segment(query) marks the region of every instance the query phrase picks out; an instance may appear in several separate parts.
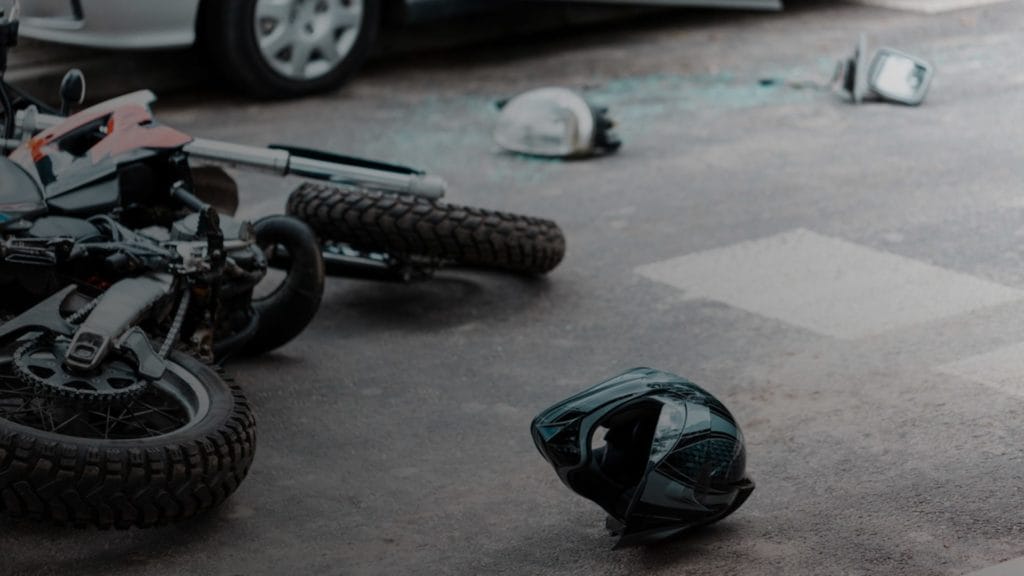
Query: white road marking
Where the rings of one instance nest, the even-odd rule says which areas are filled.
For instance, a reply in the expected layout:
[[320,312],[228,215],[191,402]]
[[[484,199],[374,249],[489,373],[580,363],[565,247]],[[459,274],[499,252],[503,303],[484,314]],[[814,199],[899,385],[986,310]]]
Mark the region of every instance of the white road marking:
[[866,4],[893,9],[933,14],[999,3],[1005,3],[1013,0],[852,0],[857,3]]
[[1024,574],[1024,557],[1014,559],[970,573],[964,576],[1019,576]]
[[[1008,394],[1024,398],[1024,343],[1016,344],[940,366],[937,370],[944,373],[958,376],[987,385]],[[1023,570],[1016,574],[1024,574]]]
[[636,273],[685,291],[688,298],[704,298],[714,300],[827,335],[842,338],[858,338],[1024,298],[1024,292],[975,277],[837,239],[799,229],[771,237],[683,256],[638,267]]

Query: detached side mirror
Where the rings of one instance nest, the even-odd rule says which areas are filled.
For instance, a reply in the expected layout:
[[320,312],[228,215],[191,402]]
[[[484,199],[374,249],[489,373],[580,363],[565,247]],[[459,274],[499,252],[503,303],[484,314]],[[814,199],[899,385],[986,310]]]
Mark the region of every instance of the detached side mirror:
[[923,101],[929,89],[934,72],[932,65],[922,59],[891,48],[879,48],[870,60],[866,37],[862,35],[853,56],[840,63],[841,68],[842,88],[847,92],[854,103],[860,103],[869,99],[873,99],[915,106]]
[[612,130],[614,123],[608,115],[608,109],[591,105],[583,96],[569,89],[558,87],[548,87],[529,91],[498,104],[501,111],[494,135],[495,140],[503,149],[527,155],[549,157],[583,157],[613,152],[622,144]]
[[923,101],[931,83],[933,72],[931,65],[922,60],[890,48],[880,48],[873,59],[868,76],[870,89],[883,99],[914,106],[918,105]]
[[82,71],[78,69],[70,69],[64,76],[60,85],[59,92],[61,103],[61,115],[66,116],[69,114],[72,105],[79,105],[84,102],[86,93],[86,84],[84,75]]

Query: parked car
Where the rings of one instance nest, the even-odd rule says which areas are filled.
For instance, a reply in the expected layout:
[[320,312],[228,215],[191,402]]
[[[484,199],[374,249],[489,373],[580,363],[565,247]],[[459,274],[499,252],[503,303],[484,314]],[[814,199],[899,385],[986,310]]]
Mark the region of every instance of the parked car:
[[[449,16],[468,11],[507,5],[517,0],[23,0],[21,33],[25,37],[91,47],[115,49],[145,49],[187,47],[199,42],[232,83],[250,95],[267,98],[292,97],[337,87],[351,76],[366,59],[375,41],[385,9],[409,21]],[[603,0],[623,4],[685,5],[764,9],[780,9],[782,0]],[[561,3],[570,0],[535,0]]]

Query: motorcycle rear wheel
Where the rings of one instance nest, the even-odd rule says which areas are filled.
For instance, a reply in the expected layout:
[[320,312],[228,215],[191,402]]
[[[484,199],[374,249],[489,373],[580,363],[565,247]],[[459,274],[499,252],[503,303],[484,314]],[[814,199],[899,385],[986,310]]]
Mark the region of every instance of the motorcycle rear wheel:
[[565,256],[565,237],[555,222],[539,218],[443,203],[411,195],[382,192],[342,186],[305,183],[290,195],[287,206],[288,213],[306,221],[321,238],[348,244],[357,249],[386,252],[394,255],[427,257],[458,265],[496,269],[525,274],[544,274],[554,269]]
[[[221,378],[213,369],[182,353],[174,352],[167,359],[168,371],[139,398],[126,405],[95,406],[75,403],[73,399],[44,397],[16,377],[10,352],[0,352],[0,513],[79,527],[115,528],[150,527],[190,518],[223,502],[241,484],[253,460],[256,436],[254,415],[240,389]],[[165,422],[166,432],[158,423]]]

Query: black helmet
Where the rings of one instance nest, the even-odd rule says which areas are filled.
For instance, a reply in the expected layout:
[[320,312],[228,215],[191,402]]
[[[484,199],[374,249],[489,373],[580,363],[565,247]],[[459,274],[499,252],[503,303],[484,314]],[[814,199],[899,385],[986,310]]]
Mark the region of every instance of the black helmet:
[[[718,521],[739,508],[754,489],[754,484],[746,475],[743,436],[732,415],[721,402],[700,387],[673,374],[647,368],[635,368],[556,404],[535,417],[531,429],[536,446],[569,488],[600,505],[609,515],[608,528],[621,536],[615,547],[658,540],[679,534],[686,529]],[[592,448],[593,436],[601,428],[607,429],[604,447]]]

